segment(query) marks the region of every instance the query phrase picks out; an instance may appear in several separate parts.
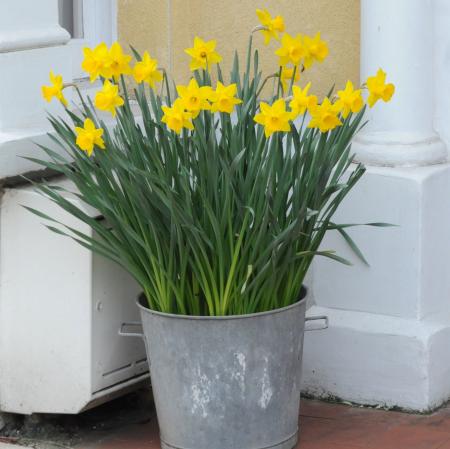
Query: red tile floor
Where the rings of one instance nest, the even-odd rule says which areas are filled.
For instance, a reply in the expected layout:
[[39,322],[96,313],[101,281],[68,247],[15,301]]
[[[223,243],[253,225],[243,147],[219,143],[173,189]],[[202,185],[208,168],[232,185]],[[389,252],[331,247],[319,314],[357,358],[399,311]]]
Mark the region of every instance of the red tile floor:
[[[301,431],[300,442],[295,449],[439,449],[450,449],[450,408],[445,408],[432,415],[426,416],[363,408],[358,408],[345,405],[330,404],[311,400],[303,400],[300,419]],[[106,439],[99,444],[78,449],[159,449],[158,432],[155,420],[148,424],[138,425],[122,431]]]
[[[430,415],[418,415],[319,402],[312,400],[303,400],[300,419],[301,437],[296,449],[450,449],[450,405]],[[40,449],[159,449],[158,430],[155,414],[151,411],[143,418],[136,415],[131,422],[117,421],[109,425],[95,425],[89,424],[89,428],[81,426],[75,442],[71,443],[61,440],[57,443],[44,442],[37,437],[33,440],[8,437],[0,437],[0,449],[2,448],[2,442],[28,444]]]

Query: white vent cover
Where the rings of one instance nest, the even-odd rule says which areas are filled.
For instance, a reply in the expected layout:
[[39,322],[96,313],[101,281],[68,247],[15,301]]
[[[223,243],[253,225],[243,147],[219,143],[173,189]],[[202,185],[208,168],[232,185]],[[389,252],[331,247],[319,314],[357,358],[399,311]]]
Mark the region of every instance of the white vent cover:
[[127,273],[115,264],[90,252],[69,239],[51,232],[42,224],[43,220],[28,212],[22,205],[33,207],[69,225],[89,233],[90,229],[27,186],[6,191],[2,198],[0,221],[0,411],[22,413],[77,413],[148,381],[148,369],[143,342],[138,338],[125,338],[118,335],[120,324],[125,321],[135,321],[139,319],[135,300],[140,289]]

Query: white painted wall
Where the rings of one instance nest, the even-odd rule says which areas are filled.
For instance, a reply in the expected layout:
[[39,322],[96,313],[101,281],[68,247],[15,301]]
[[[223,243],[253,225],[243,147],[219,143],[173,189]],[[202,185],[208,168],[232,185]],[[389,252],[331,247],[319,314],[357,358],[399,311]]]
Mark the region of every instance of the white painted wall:
[[[41,86],[48,83],[50,70],[62,75],[65,83],[81,77],[82,46],[94,46],[101,41],[111,42],[117,36],[116,23],[116,0],[83,0],[84,16],[85,38],[70,40],[69,34],[58,24],[58,0],[1,0],[0,5],[0,88],[0,179],[19,175],[39,168],[34,164],[19,157],[35,155],[36,147],[31,142],[46,144],[50,143],[45,134],[51,130],[47,120],[47,112],[57,115],[63,114],[63,109],[56,100],[48,103],[41,97]],[[66,89],[64,93],[69,103],[77,100],[71,89]],[[80,87],[82,91],[89,91],[89,83],[82,83]]]
[[[63,109],[55,102],[49,104],[44,101],[41,94],[41,86],[47,83],[50,69],[63,75],[63,79],[71,81],[72,63],[68,44],[70,35],[58,25],[58,0],[45,0],[37,2],[28,0],[3,0],[0,4],[0,71],[0,126],[0,178],[17,175],[30,168],[30,164],[18,157],[30,149],[30,141],[35,139],[45,141],[45,133],[50,130],[46,120],[46,110],[60,115]],[[69,102],[72,98],[70,91],[67,93]]]
[[[139,287],[124,270],[45,228],[39,219],[23,208],[21,204],[27,204],[82,229],[86,227],[58,209],[28,186],[2,191],[0,217],[0,412],[33,413],[76,413],[137,387],[148,378],[144,346],[140,339],[127,339],[118,335],[121,322],[139,319],[135,302]],[[80,72],[74,69],[80,62],[79,54],[82,44],[96,45],[95,38],[106,39],[105,34],[95,32],[103,29],[108,22],[105,5],[114,6],[115,0],[84,0],[88,40],[73,42],[58,23],[58,0],[0,0],[0,179],[42,168],[18,156],[44,157],[34,143],[49,145],[47,111],[59,115],[64,111],[57,102],[46,103],[41,95],[41,85],[47,84],[50,70],[62,75],[66,83]],[[72,101],[71,89],[64,91],[68,100]],[[112,26],[107,34],[112,38],[114,31]],[[79,53],[74,58],[76,45]]]
[[331,234],[324,240],[324,248],[335,248],[355,262],[352,268],[317,259],[314,264],[313,288],[316,304],[309,313],[329,315],[329,329],[320,333],[308,333],[305,337],[304,390],[318,396],[333,396],[363,404],[380,404],[421,411],[433,409],[450,399],[450,266],[448,259],[450,252],[450,173],[446,145],[450,143],[450,3],[445,0],[362,0],[362,18],[361,79],[381,65],[396,85],[396,93],[391,103],[378,105],[369,115],[371,124],[356,140],[353,146],[358,158],[368,164],[367,173],[339,210],[335,221],[350,223],[381,221],[396,224],[396,228],[377,229],[363,227],[350,231],[372,266],[366,267],[355,258],[338,235]]
[[335,396],[362,404],[380,404],[416,410],[427,410],[445,402],[450,397],[450,381],[444,376],[450,369],[450,266],[447,261],[450,250],[450,200],[443,204],[442,198],[450,189],[450,165],[443,164],[435,166],[408,168],[392,168],[370,167],[360,183],[349,196],[336,216],[336,222],[363,223],[373,221],[384,221],[397,224],[394,228],[356,228],[349,231],[370,263],[370,267],[365,266],[353,255],[344,241],[337,233],[329,233],[323,244],[324,249],[333,248],[354,263],[352,268],[323,259],[316,259],[314,263],[313,290],[316,305],[308,311],[312,314],[324,314],[329,316],[329,330],[305,335],[304,390],[318,396]]

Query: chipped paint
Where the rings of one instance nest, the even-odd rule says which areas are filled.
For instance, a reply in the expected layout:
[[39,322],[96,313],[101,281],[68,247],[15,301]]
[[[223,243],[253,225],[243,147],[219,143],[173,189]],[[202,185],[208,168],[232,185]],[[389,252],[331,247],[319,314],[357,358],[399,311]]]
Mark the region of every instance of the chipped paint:
[[265,366],[264,367],[261,385],[261,396],[258,401],[259,406],[264,409],[266,409],[272,397],[273,393],[271,384],[268,372],[268,358],[264,357]]
[[200,411],[203,418],[205,418],[208,416],[207,407],[211,400],[211,382],[205,374],[202,374],[200,368],[197,368],[197,374],[198,382],[191,386],[191,391],[192,405],[191,409],[192,415]]
[[237,381],[239,385],[242,395],[246,394],[245,393],[245,386],[246,364],[246,359],[245,354],[241,353],[236,353],[234,354],[236,361],[233,368],[233,372],[231,374],[232,379]]

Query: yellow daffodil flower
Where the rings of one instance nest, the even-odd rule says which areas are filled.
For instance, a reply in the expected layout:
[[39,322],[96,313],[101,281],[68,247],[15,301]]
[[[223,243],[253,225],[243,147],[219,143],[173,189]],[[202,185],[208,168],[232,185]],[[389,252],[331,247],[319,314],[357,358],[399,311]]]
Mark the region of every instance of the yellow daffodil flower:
[[318,128],[323,133],[342,125],[342,123],[338,117],[339,109],[336,104],[332,104],[328,98],[324,98],[326,99],[319,105],[310,109],[310,111],[312,118],[309,124],[308,123],[308,128]]
[[344,119],[351,113],[349,112],[355,113],[359,112],[363,107],[364,103],[360,89],[355,90],[352,81],[347,81],[345,89],[337,92],[338,99],[335,104],[340,110]]
[[262,101],[260,104],[260,111],[254,118],[255,122],[264,126],[265,131],[265,135],[268,139],[274,132],[282,131],[286,132],[290,131],[290,126],[289,122],[292,118],[292,114],[286,110],[286,104],[284,99],[278,99],[271,105]]
[[90,156],[93,151],[95,145],[102,149],[105,149],[105,145],[104,141],[102,137],[104,130],[100,128],[98,130],[95,126],[94,122],[90,119],[86,118],[84,122],[84,128],[79,127],[75,127],[75,131],[77,136],[76,143],[80,149],[84,151]]
[[42,94],[46,101],[49,102],[51,101],[53,97],[57,98],[63,105],[67,107],[68,102],[64,96],[62,91],[64,87],[63,80],[61,75],[55,75],[53,71],[50,71],[49,77],[51,84],[50,86],[42,86]]
[[101,91],[98,91],[96,94],[94,103],[97,108],[104,111],[109,111],[114,118],[116,114],[116,108],[121,106],[124,104],[124,100],[119,94],[119,86],[110,82],[109,80],[106,80]]
[[82,62],[82,69],[90,75],[90,81],[93,82],[100,76],[107,78],[111,78],[110,61],[110,53],[107,45],[103,42],[95,47],[93,50],[87,47],[83,49],[84,59]]
[[156,82],[162,81],[163,77],[162,73],[158,69],[158,63],[156,59],[151,58],[150,54],[146,50],[142,56],[142,60],[136,63],[133,69],[133,76],[137,83],[145,82],[148,83],[151,88],[154,88]]
[[281,47],[275,51],[275,54],[279,56],[279,64],[283,66],[291,62],[294,66],[300,65],[299,64],[304,57],[305,53],[302,36],[299,34],[294,37],[287,33],[285,33],[282,38],[281,43]]
[[192,114],[192,118],[196,118],[199,114],[201,110],[207,110],[212,109],[207,99],[211,96],[212,90],[210,86],[205,86],[199,87],[197,82],[193,77],[187,86],[178,85],[176,87],[179,97],[183,102],[185,109]]
[[210,101],[213,103],[211,108],[212,112],[222,112],[226,113],[231,114],[233,110],[235,105],[243,103],[241,99],[235,97],[237,92],[237,84],[231,84],[227,86],[224,85],[218,80],[216,88],[210,95]]
[[111,47],[109,51],[109,62],[108,60],[110,77],[112,76],[117,82],[121,75],[127,75],[131,73],[131,69],[130,65],[131,57],[130,55],[124,54],[121,46],[118,42],[114,42]]
[[285,29],[284,20],[282,16],[277,16],[273,18],[266,9],[262,10],[257,8],[256,13],[261,24],[265,28],[261,31],[264,37],[264,44],[268,45],[271,39],[273,38],[278,40],[279,36],[278,33],[282,33]]
[[305,55],[304,64],[305,68],[309,68],[313,63],[315,61],[321,62],[327,57],[328,53],[328,47],[325,41],[321,40],[321,35],[319,31],[313,38],[308,36],[304,36],[304,43]]
[[368,77],[367,82],[367,86],[369,93],[368,103],[370,107],[373,107],[378,100],[381,99],[386,102],[390,101],[395,91],[395,86],[391,83],[386,84],[386,73],[380,68],[375,76]]
[[194,129],[192,122],[191,123],[192,114],[185,110],[184,102],[179,98],[173,103],[172,107],[166,106],[161,106],[164,113],[161,121],[166,124],[168,128],[178,133],[183,129],[181,128]]
[[209,70],[211,65],[220,62],[223,58],[215,51],[216,45],[216,40],[207,41],[207,42],[198,37],[195,37],[193,47],[185,49],[185,53],[192,57],[190,64],[191,71],[202,69]]
[[[294,77],[293,83],[299,81],[300,77],[300,67],[294,68],[288,68],[284,66],[283,65],[281,72],[281,82],[283,89],[284,92],[287,92],[292,81],[293,77]],[[295,71],[295,76],[294,73],[294,69]]]
[[317,106],[317,97],[314,95],[308,95],[308,92],[311,86],[311,82],[308,82],[306,86],[302,89],[297,86],[293,86],[293,98],[290,102],[289,105],[291,109],[294,116],[303,115],[307,110],[311,110]]

